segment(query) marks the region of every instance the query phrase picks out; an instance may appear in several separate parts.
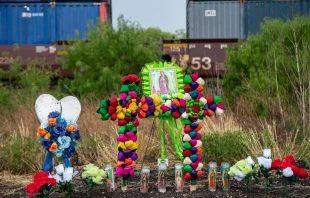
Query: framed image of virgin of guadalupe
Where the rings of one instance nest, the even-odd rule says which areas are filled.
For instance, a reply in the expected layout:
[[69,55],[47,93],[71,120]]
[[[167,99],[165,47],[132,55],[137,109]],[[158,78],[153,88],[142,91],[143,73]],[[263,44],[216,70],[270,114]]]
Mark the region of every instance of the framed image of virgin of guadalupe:
[[146,96],[156,95],[162,98],[181,97],[184,93],[184,86],[183,79],[184,77],[182,69],[175,63],[160,62],[158,63],[151,63],[146,65],[142,70],[142,84],[143,94]]

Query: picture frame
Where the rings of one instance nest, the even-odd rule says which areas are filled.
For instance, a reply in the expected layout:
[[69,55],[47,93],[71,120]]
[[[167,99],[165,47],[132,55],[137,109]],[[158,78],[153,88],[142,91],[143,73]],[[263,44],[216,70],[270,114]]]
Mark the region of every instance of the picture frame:
[[142,88],[144,96],[150,96],[154,95],[158,96],[162,98],[182,97],[184,93],[184,84],[183,80],[184,76],[182,68],[175,63],[171,62],[161,62],[157,63],[151,63],[146,65],[142,70]]

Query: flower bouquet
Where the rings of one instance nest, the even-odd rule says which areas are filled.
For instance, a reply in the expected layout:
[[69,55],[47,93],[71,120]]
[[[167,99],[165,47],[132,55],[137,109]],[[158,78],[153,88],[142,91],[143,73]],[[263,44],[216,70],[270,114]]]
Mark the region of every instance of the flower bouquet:
[[267,195],[268,193],[268,187],[270,186],[271,182],[269,178],[271,174],[270,173],[272,161],[271,156],[271,149],[264,149],[263,152],[263,156],[257,157],[258,163],[260,167],[258,174],[259,177],[263,176],[265,179],[265,191]]
[[27,185],[26,190],[27,195],[30,196],[36,195],[36,197],[47,197],[54,192],[55,189],[54,188],[56,184],[56,179],[53,178],[49,173],[42,171],[41,171],[37,173],[36,174],[34,177],[34,182]]
[[41,125],[38,129],[37,135],[40,136],[40,140],[42,145],[48,152],[43,166],[43,170],[47,172],[47,171],[51,172],[53,170],[53,166],[52,157],[54,156],[58,157],[62,157],[66,167],[71,167],[69,159],[75,152],[76,143],[75,140],[80,140],[81,136],[79,131],[75,122],[70,120],[66,121],[65,119],[60,117],[62,115],[57,111],[53,111],[48,114],[48,120],[41,123]]
[[250,193],[252,183],[255,182],[256,184],[259,183],[257,176],[257,173],[259,169],[259,165],[254,162],[250,156],[244,160],[242,160],[238,161],[235,165],[231,167],[229,172],[228,173],[228,174],[236,179],[236,180],[241,181],[242,181],[244,178],[247,186],[247,189]]
[[85,168],[84,166],[84,170],[82,173],[83,182],[87,185],[88,189],[87,188],[88,197],[89,197],[91,192],[94,188],[96,185],[103,184],[103,179],[107,176],[105,171],[102,169],[100,169],[96,166],[92,164],[88,164]]
[[285,157],[284,158],[283,162],[281,159],[276,159],[272,162],[271,167],[271,169],[273,169],[277,170],[276,174],[281,178],[282,182],[282,194],[284,195],[286,193],[288,184],[293,184],[301,178],[303,179],[308,178],[308,172],[305,170],[296,166],[295,163],[297,162],[294,156],[290,155]]
[[73,171],[73,169],[74,168],[70,167],[65,168],[63,164],[59,164],[59,165],[55,167],[56,171],[56,174],[52,177],[55,178],[58,185],[58,191],[56,190],[58,192],[65,192],[67,193],[65,197],[71,197],[71,195],[73,191],[71,182],[73,177],[77,174],[78,174],[78,171]]

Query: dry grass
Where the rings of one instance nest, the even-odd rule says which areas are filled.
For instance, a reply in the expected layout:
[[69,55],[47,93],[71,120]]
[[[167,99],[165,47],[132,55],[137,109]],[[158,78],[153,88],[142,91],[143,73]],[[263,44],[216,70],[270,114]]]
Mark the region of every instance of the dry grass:
[[[260,156],[262,149],[267,147],[272,148],[274,158],[282,157],[287,154],[296,153],[300,159],[310,155],[309,148],[310,143],[309,139],[304,139],[301,144],[297,144],[296,138],[299,131],[286,136],[279,141],[279,132],[275,123],[270,124],[256,120],[256,126],[251,129],[242,126],[234,114],[228,111],[223,117],[206,118],[203,123],[202,133],[206,135],[215,134],[223,136],[228,132],[242,132],[243,136],[243,141],[247,147],[248,155],[252,155],[253,157]],[[12,141],[0,141],[0,148],[8,147],[7,156],[8,163],[16,162],[13,159],[16,152],[14,149],[24,149],[23,155],[20,159],[24,170],[16,171],[19,167],[13,169],[10,164],[0,163],[0,170],[8,170],[17,173],[28,173],[40,170],[44,157],[44,149],[42,149],[36,134],[37,127],[39,126],[39,122],[35,116],[34,101],[18,106],[14,114],[9,118],[2,118],[5,123],[1,127],[3,134]],[[91,162],[101,166],[108,163],[115,164],[117,157],[117,122],[109,121],[102,121],[96,111],[98,107],[99,101],[85,101],[82,101],[82,111],[78,123],[82,137],[82,141],[78,143],[77,151],[76,155],[72,158],[72,163],[79,166],[87,164]],[[161,148],[160,135],[158,129],[158,119],[153,122],[155,126],[153,131],[150,130],[153,123],[152,119],[140,119],[140,125],[138,129],[138,141],[139,149],[137,150],[139,157],[137,163],[137,169],[140,168],[142,161],[147,164],[156,164],[157,158],[160,158]],[[172,162],[177,161],[175,153],[175,149],[171,143],[169,133],[165,130],[166,148],[166,153]],[[31,150],[26,147],[30,144],[35,144]],[[22,146],[15,145],[20,143]],[[259,128],[263,130],[256,130]],[[17,138],[19,142],[16,142]]]

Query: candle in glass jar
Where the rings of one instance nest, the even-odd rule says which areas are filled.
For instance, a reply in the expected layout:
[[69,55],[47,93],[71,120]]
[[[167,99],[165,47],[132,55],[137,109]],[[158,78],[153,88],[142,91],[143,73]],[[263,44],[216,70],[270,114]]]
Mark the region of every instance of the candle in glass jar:
[[175,182],[176,192],[182,192],[183,190],[183,182],[184,184],[183,177],[183,164],[181,163],[177,163],[175,166]]
[[216,191],[216,176],[217,166],[216,162],[209,162],[208,165],[208,189],[211,191]]
[[148,166],[143,166],[142,169],[141,174],[140,185],[141,183],[140,188],[140,192],[144,193],[147,192],[148,192],[148,187],[150,172],[150,167]]

